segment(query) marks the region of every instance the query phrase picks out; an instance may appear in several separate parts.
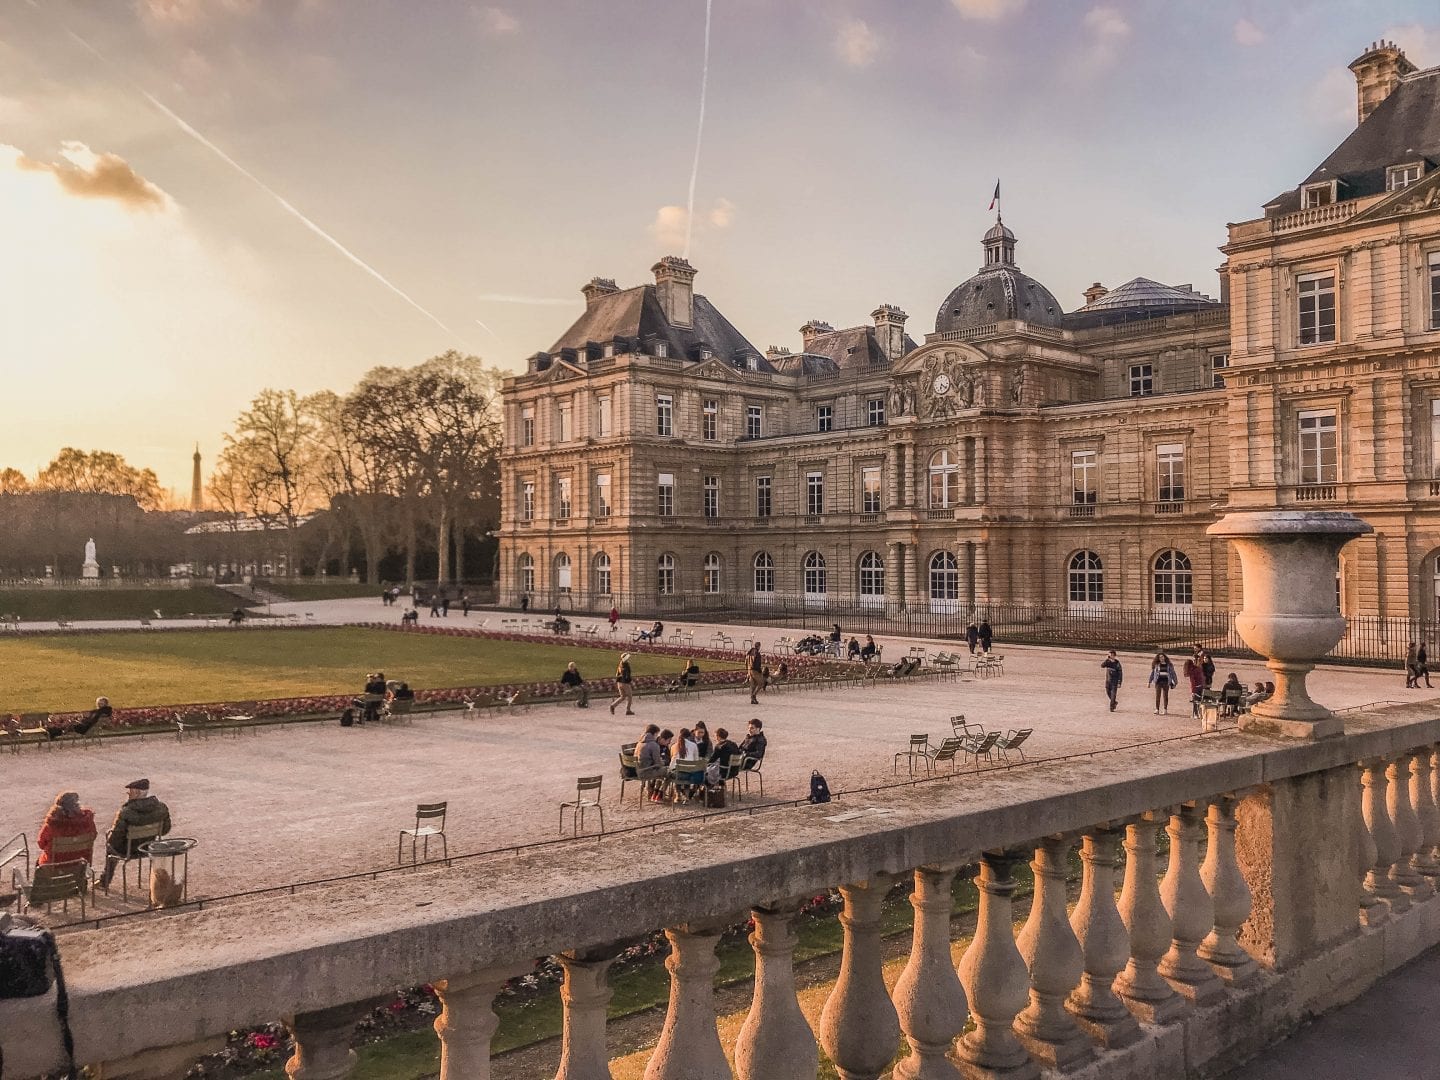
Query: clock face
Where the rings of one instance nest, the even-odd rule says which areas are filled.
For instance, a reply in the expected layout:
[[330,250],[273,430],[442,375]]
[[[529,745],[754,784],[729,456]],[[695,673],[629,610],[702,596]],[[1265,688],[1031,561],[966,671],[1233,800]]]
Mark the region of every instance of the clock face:
[[932,389],[935,395],[940,396],[946,395],[951,389],[951,381],[948,375],[942,372],[936,375],[932,383]]

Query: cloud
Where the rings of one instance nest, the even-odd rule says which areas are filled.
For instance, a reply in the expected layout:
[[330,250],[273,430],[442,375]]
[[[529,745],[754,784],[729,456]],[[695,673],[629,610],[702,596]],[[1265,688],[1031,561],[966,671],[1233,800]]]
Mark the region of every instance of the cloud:
[[852,67],[861,68],[866,67],[873,63],[880,49],[881,42],[879,37],[863,19],[848,17],[841,22],[834,45],[837,54],[843,62]]
[[1025,5],[1025,0],[951,0],[952,5],[963,18],[987,21],[998,21],[1019,12]]
[[[688,215],[685,207],[677,205],[667,205],[659,208],[648,230],[661,248],[667,251],[674,251],[682,248],[686,240]],[[710,209],[702,214],[697,211],[694,232],[697,236],[729,229],[734,222],[737,208],[728,198],[716,198]]]
[[475,15],[485,33],[494,36],[503,36],[518,32],[520,28],[520,22],[513,14],[499,7],[490,6],[476,9]]
[[735,212],[735,204],[728,199],[722,197],[716,200],[708,215],[708,223],[716,229],[726,229],[732,224]]
[[260,0],[138,0],[138,7],[141,18],[150,23],[162,25],[188,25],[206,20],[217,14],[234,15],[250,15],[260,8]]
[[1315,120],[1328,126],[1343,127],[1352,127],[1357,123],[1355,79],[1347,68],[1332,68],[1313,84],[1309,93],[1308,110]]
[[1267,38],[1264,30],[1247,18],[1241,18],[1235,24],[1233,30],[1234,39],[1240,46],[1251,47],[1261,44]]
[[1119,40],[1129,36],[1131,28],[1121,11],[1117,7],[1101,5],[1093,8],[1087,12],[1083,20],[1086,28],[1100,40]]
[[15,159],[15,166],[22,171],[51,173],[65,193],[79,197],[114,200],[129,209],[157,210],[167,207],[171,201],[163,191],[137,173],[124,159],[113,153],[96,153],[83,143],[64,141],[61,145],[60,160],[48,164],[20,154]]

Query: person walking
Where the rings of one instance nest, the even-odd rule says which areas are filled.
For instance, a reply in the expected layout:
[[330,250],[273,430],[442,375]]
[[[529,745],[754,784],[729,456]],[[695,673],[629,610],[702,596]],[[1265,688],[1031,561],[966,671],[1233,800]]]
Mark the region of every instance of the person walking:
[[617,606],[612,606],[608,615],[608,620],[612,633],[615,632],[620,616]]
[[1104,685],[1110,711],[1116,711],[1118,703],[1118,691],[1123,681],[1123,668],[1115,650],[1111,648],[1106,658],[1100,665],[1104,671]]
[[987,619],[983,619],[980,624],[977,631],[980,648],[983,653],[990,653],[993,640],[993,631]]
[[965,635],[970,655],[974,656],[976,652],[979,639],[979,635],[978,626],[972,618],[967,626]]
[[1405,688],[1418,688],[1418,650],[1416,642],[1412,641],[1408,645],[1405,663],[1406,679]]
[[624,701],[627,716],[633,716],[633,677],[630,663],[631,654],[623,653],[615,674],[617,695],[610,705],[610,711],[612,715],[619,704]]
[[1200,665],[1203,677],[1203,685],[1206,690],[1211,689],[1216,671],[1215,663],[1207,650],[1199,649],[1197,658]]
[[1176,681],[1176,675],[1174,667],[1165,652],[1159,651],[1152,662],[1149,681],[1155,690],[1155,715],[1168,714],[1168,699],[1169,691]]
[[528,593],[522,594],[520,601],[520,610],[524,613],[528,611],[530,600]]
[[1417,681],[1415,685],[1418,689],[1418,679],[1424,677],[1426,688],[1433,688],[1428,671],[1428,657],[1426,648],[1423,642],[1418,645],[1416,656],[1416,666],[1415,673]]
[[747,673],[746,684],[749,688],[751,693],[750,704],[758,705],[758,692],[764,687],[764,667],[760,650],[760,642],[756,640],[747,654]]
[[471,608],[471,602],[467,591],[462,591],[459,599],[461,605],[463,617],[468,618]]

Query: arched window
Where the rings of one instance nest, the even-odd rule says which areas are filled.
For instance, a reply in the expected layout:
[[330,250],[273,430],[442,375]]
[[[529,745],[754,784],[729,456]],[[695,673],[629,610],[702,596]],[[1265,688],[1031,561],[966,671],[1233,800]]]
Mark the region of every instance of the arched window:
[[1178,550],[1170,549],[1159,552],[1153,564],[1153,595],[1155,606],[1189,606],[1193,603],[1192,566],[1188,556]]
[[866,551],[860,557],[858,564],[858,592],[861,597],[885,597],[885,569],[883,560],[879,554],[873,551]]
[[823,596],[827,591],[827,575],[826,562],[822,554],[816,551],[806,553],[803,562],[804,592],[809,596]]
[[571,592],[572,574],[572,565],[569,555],[563,552],[556,555],[554,561],[554,579],[556,590],[561,593],[567,593]]
[[767,552],[762,552],[756,554],[753,561],[753,591],[758,594],[773,594],[775,586],[774,575],[774,560]]
[[721,590],[721,563],[720,556],[714,552],[705,556],[703,564],[703,591],[707,594],[718,594]]
[[518,562],[520,590],[525,593],[535,592],[535,578],[534,559],[529,553],[520,555]]
[[941,449],[931,456],[929,467],[930,493],[929,498],[929,507],[933,509],[951,508],[959,504],[959,484],[960,476],[958,462],[948,449]]
[[929,574],[930,596],[932,600],[949,601],[957,601],[959,594],[959,577],[958,564],[954,555],[947,551],[938,551],[932,557],[929,564]]
[[675,591],[675,568],[676,564],[674,556],[668,553],[660,555],[657,562],[657,594],[662,595],[673,595]]
[[1094,605],[1104,603],[1104,585],[1103,564],[1099,555],[1093,551],[1085,550],[1076,553],[1069,562],[1068,575],[1068,591],[1070,603]]
[[592,582],[593,590],[596,595],[610,595],[612,591],[611,576],[611,561],[609,555],[602,552],[595,556],[593,562]]

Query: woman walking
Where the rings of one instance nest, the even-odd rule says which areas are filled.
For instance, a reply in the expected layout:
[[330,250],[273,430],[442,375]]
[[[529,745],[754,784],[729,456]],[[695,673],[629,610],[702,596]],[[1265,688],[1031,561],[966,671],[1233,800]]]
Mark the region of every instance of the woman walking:
[[1428,657],[1426,647],[1422,641],[1417,648],[1415,672],[1416,681],[1415,685],[1418,689],[1418,679],[1424,677],[1426,688],[1432,688],[1428,670]]
[[1169,691],[1176,681],[1176,673],[1174,667],[1165,652],[1159,651],[1152,662],[1149,681],[1155,690],[1155,715],[1168,714],[1168,699]]
[[622,702],[626,705],[626,716],[633,716],[633,677],[630,664],[631,654],[623,653],[617,668],[615,677],[617,694],[615,699],[610,703],[610,710],[613,715],[617,706]]

